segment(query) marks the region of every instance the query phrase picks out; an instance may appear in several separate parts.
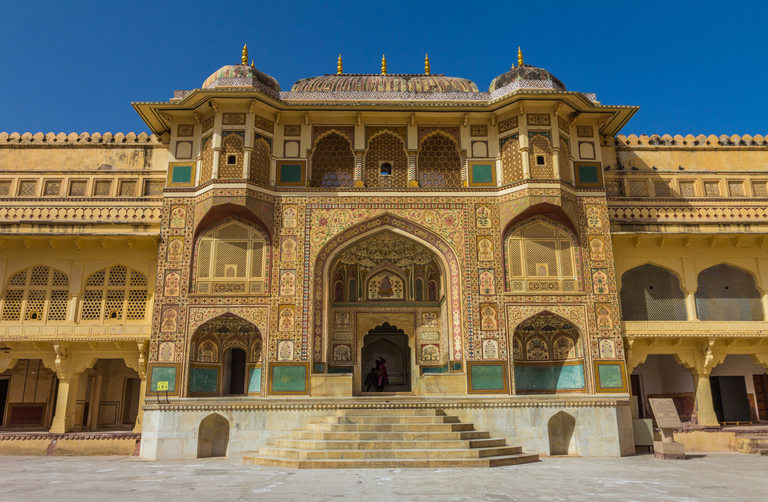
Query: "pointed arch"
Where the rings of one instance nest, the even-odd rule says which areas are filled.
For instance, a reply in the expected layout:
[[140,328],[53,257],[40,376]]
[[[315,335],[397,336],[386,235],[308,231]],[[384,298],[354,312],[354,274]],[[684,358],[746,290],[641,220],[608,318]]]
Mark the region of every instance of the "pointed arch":
[[620,294],[622,309],[622,319],[629,321],[658,320],[671,320],[680,321],[687,320],[687,310],[685,300],[685,294],[680,285],[679,277],[670,269],[652,263],[648,263],[629,270],[622,274],[622,283]]
[[147,286],[147,278],[143,273],[122,265],[114,265],[92,273],[86,280],[80,312],[80,320],[140,321],[145,319],[146,315],[149,294]]
[[62,321],[67,319],[67,306],[69,298],[69,277],[63,272],[45,265],[36,265],[13,273],[8,280],[3,291],[0,320],[7,321],[45,321],[49,320]]
[[443,238],[429,230],[408,220],[386,213],[353,226],[332,237],[318,252],[312,273],[307,275],[305,287],[312,290],[312,310],[306,314],[305,325],[312,326],[312,337],[311,341],[313,360],[320,362],[326,350],[325,343],[328,337],[328,320],[325,315],[330,306],[327,284],[324,278],[329,277],[330,269],[335,257],[347,246],[374,233],[384,230],[388,230],[414,240],[432,251],[435,255],[446,276],[445,289],[446,302],[450,310],[454,315],[449,321],[449,335],[452,345],[452,359],[462,359],[463,351],[461,320],[463,315],[460,293],[461,274],[459,268],[459,261],[455,252]]
[[[405,142],[402,137],[389,130],[383,130],[374,134],[367,140],[367,147],[364,156],[364,174],[363,178],[366,186],[371,187],[405,187],[407,183],[408,159]],[[380,163],[389,163],[391,167],[391,173],[387,175],[382,175]]]
[[460,150],[456,140],[449,135],[439,129],[428,134],[420,141],[417,165],[419,186],[430,188],[458,188],[462,186],[461,172],[462,168],[462,163]]
[[759,321],[764,320],[764,315],[760,292],[757,287],[755,277],[748,270],[726,263],[721,263],[701,271],[698,275],[698,287],[695,293],[697,316],[699,320],[739,321]]
[[351,142],[346,136],[338,131],[331,129],[318,137],[315,141],[311,155],[310,172],[311,170],[310,185],[316,187],[340,187],[353,186],[355,158]]

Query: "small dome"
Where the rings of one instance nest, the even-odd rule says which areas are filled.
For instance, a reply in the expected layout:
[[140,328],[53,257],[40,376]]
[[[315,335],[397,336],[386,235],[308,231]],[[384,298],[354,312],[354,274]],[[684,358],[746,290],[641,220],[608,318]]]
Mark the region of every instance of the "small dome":
[[547,70],[524,64],[512,68],[507,72],[494,78],[490,84],[489,91],[492,92],[514,83],[513,89],[549,89],[559,91],[565,91],[566,89],[563,83]]
[[236,87],[240,88],[245,87],[251,87],[276,92],[280,92],[280,87],[276,79],[247,64],[241,64],[237,65],[227,65],[222,67],[207,78],[201,87],[204,89],[229,88]]
[[352,91],[375,92],[416,92],[433,93],[456,92],[479,92],[476,84],[468,79],[441,75],[417,74],[327,74],[323,76],[306,78],[296,81],[292,87],[291,92],[337,92]]

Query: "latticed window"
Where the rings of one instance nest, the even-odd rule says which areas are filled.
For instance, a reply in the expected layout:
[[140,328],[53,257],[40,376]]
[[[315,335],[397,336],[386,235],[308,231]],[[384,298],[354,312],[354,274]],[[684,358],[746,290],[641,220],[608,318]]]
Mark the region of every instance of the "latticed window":
[[352,186],[355,160],[351,145],[348,139],[340,134],[334,132],[319,139],[316,143],[311,159],[311,186],[324,187],[339,187]]
[[237,221],[230,221],[208,231],[199,240],[195,276],[195,291],[199,293],[239,293],[243,294],[252,293],[258,294],[266,292],[266,282],[268,270],[268,254],[266,238],[257,229]]
[[[364,167],[364,181],[366,186],[373,187],[402,187],[407,185],[408,158],[405,152],[405,146],[402,138],[390,133],[383,133],[371,138],[368,144],[368,149],[365,154]],[[389,173],[382,172],[382,164],[389,164]]]
[[270,144],[263,138],[257,137],[254,142],[253,150],[251,155],[250,168],[250,180],[255,183],[267,185],[269,181],[271,158],[271,153]]
[[765,320],[759,292],[752,275],[745,271],[726,264],[721,264],[702,271],[698,277],[698,287],[695,296],[698,320],[751,321]]
[[427,137],[422,141],[419,152],[417,165],[419,185],[423,187],[436,188],[461,187],[461,158],[455,141],[447,135],[437,133]]
[[577,246],[574,237],[568,232],[543,218],[534,218],[523,223],[512,229],[505,239],[507,274],[509,290],[515,292],[537,292],[558,291],[571,292],[579,290],[577,275]]
[[35,266],[13,274],[7,284],[4,297],[1,317],[3,321],[21,321],[66,320],[69,282],[68,278],[64,273],[46,266]]
[[684,293],[681,288],[677,276],[670,271],[658,266],[647,264],[628,271],[623,274],[621,291],[622,315],[623,319],[628,321],[663,320],[671,320],[682,321],[687,320],[687,313]]
[[116,265],[91,274],[86,281],[80,317],[81,320],[113,320],[117,321],[136,320],[144,320],[147,308],[148,293],[146,275],[121,265]]

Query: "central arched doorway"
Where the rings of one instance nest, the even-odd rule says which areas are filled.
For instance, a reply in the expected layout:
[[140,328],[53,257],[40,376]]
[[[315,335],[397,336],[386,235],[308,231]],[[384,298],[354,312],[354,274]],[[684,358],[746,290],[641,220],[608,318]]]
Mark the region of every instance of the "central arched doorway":
[[[361,357],[361,369],[364,376],[362,391],[407,392],[411,391],[411,379],[410,370],[411,366],[409,340],[403,330],[384,322],[383,324],[372,329],[364,336]],[[386,383],[380,381],[383,375],[375,373],[381,363],[386,370]]]
[[250,322],[233,314],[224,314],[208,321],[198,328],[192,338],[190,357],[190,370],[188,384],[188,395],[193,396],[231,396],[260,394],[261,378],[262,337],[258,328]]

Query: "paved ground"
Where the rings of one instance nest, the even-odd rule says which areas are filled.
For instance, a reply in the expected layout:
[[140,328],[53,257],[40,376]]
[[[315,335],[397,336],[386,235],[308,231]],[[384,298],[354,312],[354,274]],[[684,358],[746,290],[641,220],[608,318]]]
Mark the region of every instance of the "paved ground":
[[195,461],[147,461],[124,457],[0,457],[0,498],[3,502],[20,501],[155,501],[283,501],[350,500],[369,502],[388,500],[423,501],[427,500],[456,501],[610,500],[615,501],[647,500],[660,501],[765,501],[768,497],[768,456],[718,453],[704,455],[684,461],[659,461],[648,455],[615,459],[555,458],[528,465],[482,469],[452,469],[294,470],[257,466],[224,459],[210,459]]

